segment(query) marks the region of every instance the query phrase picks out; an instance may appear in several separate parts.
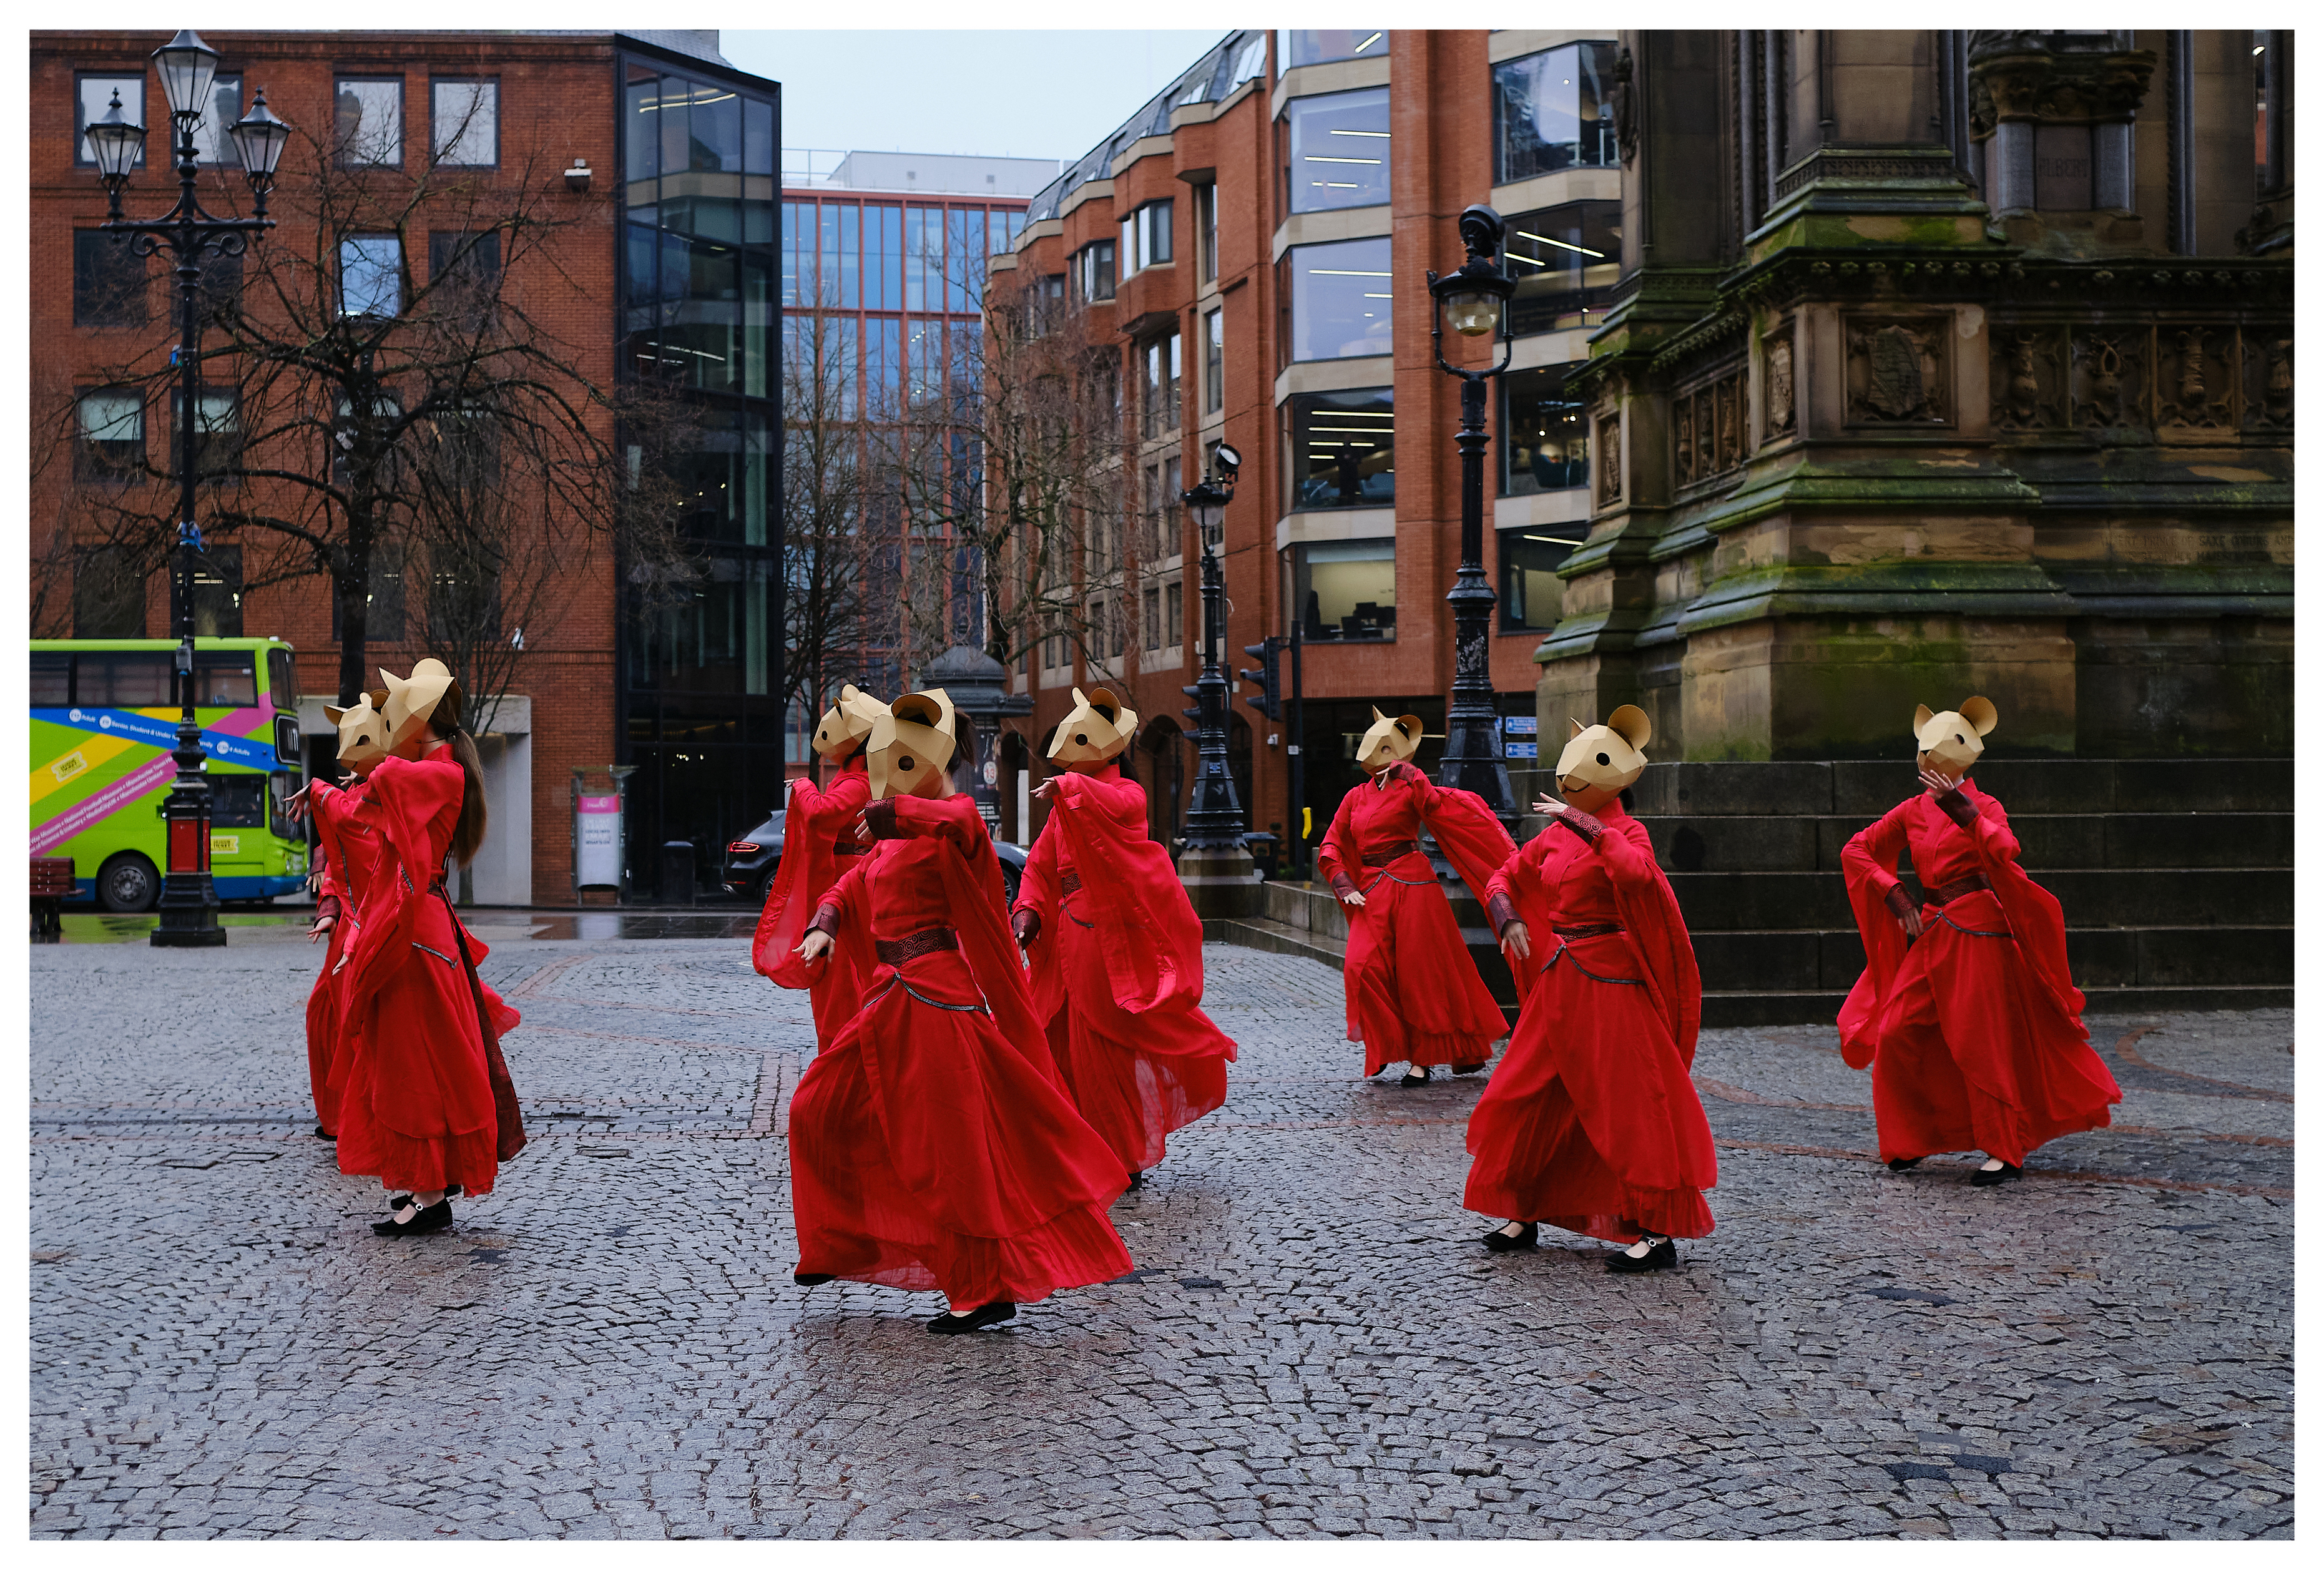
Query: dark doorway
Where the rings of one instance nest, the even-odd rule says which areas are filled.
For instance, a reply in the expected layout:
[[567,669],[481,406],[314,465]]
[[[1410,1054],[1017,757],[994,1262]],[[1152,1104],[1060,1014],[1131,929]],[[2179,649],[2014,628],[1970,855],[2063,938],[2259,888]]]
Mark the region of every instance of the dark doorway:
[[1185,807],[1187,742],[1178,725],[1167,718],[1157,717],[1146,726],[1139,741],[1148,798],[1149,836],[1175,851]]

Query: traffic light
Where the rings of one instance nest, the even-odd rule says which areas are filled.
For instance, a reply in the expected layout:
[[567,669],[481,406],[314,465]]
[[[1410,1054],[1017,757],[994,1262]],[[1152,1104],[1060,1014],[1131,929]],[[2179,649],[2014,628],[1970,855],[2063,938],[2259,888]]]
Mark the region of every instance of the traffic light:
[[1269,720],[1279,720],[1283,715],[1278,658],[1279,640],[1270,637],[1258,643],[1245,646],[1243,652],[1259,661],[1259,670],[1239,671],[1240,678],[1256,684],[1259,691],[1245,696],[1245,699]]

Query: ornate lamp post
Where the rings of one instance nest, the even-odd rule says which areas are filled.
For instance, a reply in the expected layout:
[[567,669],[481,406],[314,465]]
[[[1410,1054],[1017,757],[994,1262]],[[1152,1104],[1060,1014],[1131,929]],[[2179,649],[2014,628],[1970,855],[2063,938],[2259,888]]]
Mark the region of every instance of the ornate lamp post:
[[266,199],[291,129],[266,108],[261,89],[249,114],[229,130],[254,199],[254,217],[225,220],[208,216],[197,199],[197,127],[205,116],[219,56],[189,29],[153,54],[173,125],[180,198],[169,213],[145,223],[123,217],[122,196],[143,148],[145,127],[125,118],[117,91],[107,112],[85,131],[110,204],[106,229],[125,236],[134,254],[149,258],[167,246],[177,261],[180,338],[175,358],[180,378],[177,462],[180,481],[178,601],[180,642],[175,660],[182,708],[172,757],[178,771],[165,809],[167,872],[152,943],[158,947],[213,947],[226,944],[209,864],[210,806],[195,702],[195,566],[202,546],[196,513],[197,429],[199,418],[198,287],[204,256],[244,254],[251,233],[274,226],[265,216]]
[[[1456,441],[1462,463],[1462,563],[1448,598],[1454,611],[1456,656],[1440,783],[1474,792],[1512,828],[1518,814],[1501,746],[1489,670],[1490,623],[1497,600],[1482,566],[1483,467],[1489,438],[1485,426],[1487,383],[1508,367],[1512,347],[1506,307],[1514,285],[1497,262],[1505,228],[1494,208],[1476,204],[1461,214],[1458,229],[1467,253],[1465,263],[1450,275],[1426,274],[1434,306],[1432,340],[1440,369],[1461,379],[1462,413]],[[1483,369],[1455,368],[1443,358],[1442,335],[1447,321],[1462,337],[1499,338],[1499,362]]]
[[1181,495],[1199,531],[1204,615],[1204,663],[1197,684],[1183,689],[1196,699],[1198,762],[1186,815],[1180,874],[1198,915],[1225,917],[1252,913],[1259,900],[1258,880],[1244,840],[1245,821],[1228,762],[1227,733],[1228,682],[1221,663],[1222,580],[1218,553],[1222,539],[1223,519],[1240,466],[1240,453],[1223,443],[1214,449],[1212,473]]

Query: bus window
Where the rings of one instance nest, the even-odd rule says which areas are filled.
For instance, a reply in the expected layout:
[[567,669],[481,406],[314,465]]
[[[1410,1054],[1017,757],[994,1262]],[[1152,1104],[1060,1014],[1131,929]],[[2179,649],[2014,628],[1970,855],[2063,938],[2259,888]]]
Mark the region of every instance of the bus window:
[[201,651],[196,653],[197,705],[205,707],[247,708],[257,705],[256,656],[254,651]]
[[34,707],[63,707],[70,703],[71,653],[34,652],[30,655],[30,686],[31,706]]
[[262,828],[267,827],[267,776],[254,773],[213,773],[208,776],[212,799],[211,822],[216,828]]
[[272,832],[278,837],[296,842],[304,841],[307,836],[306,828],[290,819],[285,810],[287,801],[301,786],[300,775],[291,772],[279,771],[269,775],[269,815]]
[[86,706],[131,708],[169,706],[173,704],[171,655],[165,651],[82,652],[78,657],[76,702]]
[[300,703],[293,657],[290,651],[278,648],[267,651],[268,678],[272,706],[280,711],[295,712]]

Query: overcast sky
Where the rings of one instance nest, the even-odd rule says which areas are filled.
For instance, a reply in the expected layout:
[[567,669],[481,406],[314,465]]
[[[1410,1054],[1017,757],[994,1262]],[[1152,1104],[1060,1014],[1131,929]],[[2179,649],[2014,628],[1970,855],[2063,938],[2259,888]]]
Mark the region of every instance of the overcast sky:
[[721,31],[721,51],[738,67],[779,81],[783,85],[783,142],[786,147],[1078,159],[1226,34],[1221,31],[1118,31],[863,32]]

